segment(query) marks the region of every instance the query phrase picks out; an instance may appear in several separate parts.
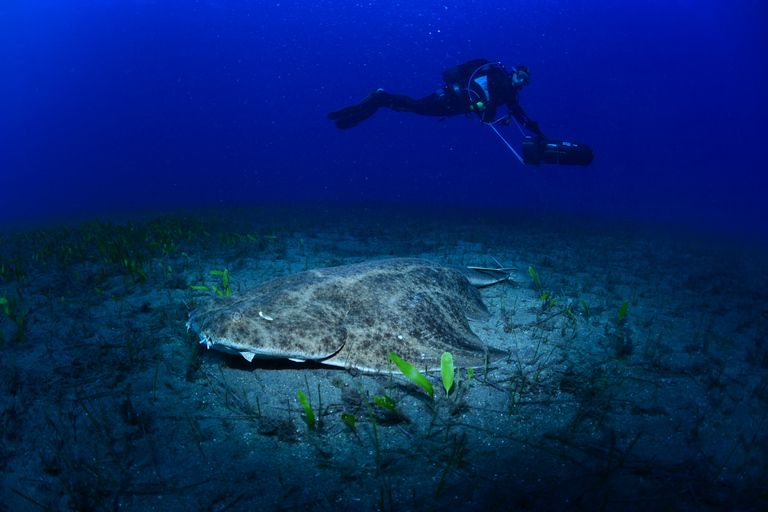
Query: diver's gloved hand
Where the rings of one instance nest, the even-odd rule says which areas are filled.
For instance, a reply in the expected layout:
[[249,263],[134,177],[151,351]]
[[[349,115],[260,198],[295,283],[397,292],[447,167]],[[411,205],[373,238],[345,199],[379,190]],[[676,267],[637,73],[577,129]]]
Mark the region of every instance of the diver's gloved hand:
[[496,123],[502,126],[509,126],[510,124],[510,118],[508,117],[506,117],[501,119]]

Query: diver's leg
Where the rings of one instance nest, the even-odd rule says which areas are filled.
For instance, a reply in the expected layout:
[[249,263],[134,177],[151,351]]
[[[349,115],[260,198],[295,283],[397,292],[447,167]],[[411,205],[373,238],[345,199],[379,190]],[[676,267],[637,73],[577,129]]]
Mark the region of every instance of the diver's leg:
[[436,116],[440,117],[454,115],[460,112],[455,111],[444,96],[439,96],[435,92],[418,100],[412,98],[404,95],[387,94],[387,102],[385,105],[393,110],[403,112],[411,112],[419,115]]
[[433,93],[418,100],[405,95],[391,94],[386,92],[382,89],[376,89],[363,100],[357,104],[334,111],[328,114],[328,118],[336,121],[338,129],[347,129],[355,126],[372,116],[380,107],[387,107],[396,111],[413,113],[421,115],[436,116],[452,116],[463,112],[459,105],[455,105],[444,95]]

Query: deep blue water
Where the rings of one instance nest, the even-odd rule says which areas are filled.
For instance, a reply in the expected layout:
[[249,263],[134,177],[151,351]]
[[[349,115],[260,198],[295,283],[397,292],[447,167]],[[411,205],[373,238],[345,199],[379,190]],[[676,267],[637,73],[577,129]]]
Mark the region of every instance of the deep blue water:
[[[190,206],[310,202],[455,204],[594,213],[768,237],[765,141],[768,9],[764,0],[638,1],[456,0],[267,2],[257,1],[2,0],[0,16],[0,224],[32,219]],[[376,87],[421,98],[442,84],[441,70],[475,58],[499,59],[507,65],[528,64],[533,82],[521,93],[521,104],[550,138],[589,143],[597,155],[589,167],[526,166],[521,164],[491,130],[462,116],[440,121],[385,109],[353,130],[339,131],[326,117],[327,112],[358,101]],[[510,142],[519,149],[522,135],[514,127],[502,129]]]

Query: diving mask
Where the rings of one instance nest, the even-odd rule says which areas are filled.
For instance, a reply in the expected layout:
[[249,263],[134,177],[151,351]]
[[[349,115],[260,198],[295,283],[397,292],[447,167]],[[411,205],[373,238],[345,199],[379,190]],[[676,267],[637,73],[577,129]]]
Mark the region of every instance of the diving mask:
[[524,71],[516,71],[512,76],[512,81],[514,85],[518,88],[520,88],[530,83],[530,75]]

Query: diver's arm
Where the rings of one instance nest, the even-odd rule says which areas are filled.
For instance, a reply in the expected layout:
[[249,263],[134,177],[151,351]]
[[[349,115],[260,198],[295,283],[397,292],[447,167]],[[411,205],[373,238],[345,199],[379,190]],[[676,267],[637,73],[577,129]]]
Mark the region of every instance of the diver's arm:
[[509,124],[509,118],[513,117],[528,130],[546,140],[547,138],[541,131],[536,121],[530,119],[519,104],[517,103],[509,107],[509,112],[507,118],[507,124]]

